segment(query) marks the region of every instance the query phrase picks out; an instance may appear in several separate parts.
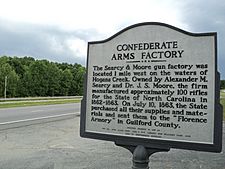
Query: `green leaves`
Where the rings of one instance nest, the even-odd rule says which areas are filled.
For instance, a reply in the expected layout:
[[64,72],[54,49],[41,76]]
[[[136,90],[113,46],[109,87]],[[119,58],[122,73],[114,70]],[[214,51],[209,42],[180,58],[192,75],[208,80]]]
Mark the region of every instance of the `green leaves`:
[[225,89],[225,80],[221,80],[220,87],[220,89]]
[[19,57],[9,57],[3,56],[5,57],[0,57],[0,97],[4,97],[5,80],[5,76],[7,76],[7,97],[16,97],[39,96],[60,96],[79,95],[83,95],[83,80],[85,72],[85,68],[79,64],[57,63],[50,62],[46,60],[36,60],[31,57],[17,58]]
[[15,96],[18,89],[17,90],[17,86],[19,78],[18,76],[12,67],[4,60],[1,62],[0,63],[0,94],[1,92],[0,96],[3,97],[4,95],[5,90],[5,86],[7,83],[6,94],[6,95],[10,97]]

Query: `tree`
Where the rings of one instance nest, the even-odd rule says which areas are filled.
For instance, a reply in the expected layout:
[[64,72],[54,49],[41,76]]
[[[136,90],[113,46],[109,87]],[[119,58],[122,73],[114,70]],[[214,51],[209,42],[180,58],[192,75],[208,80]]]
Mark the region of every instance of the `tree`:
[[79,64],[74,64],[73,69],[71,71],[73,75],[73,81],[71,85],[70,92],[73,95],[81,95],[79,96],[83,95],[83,88],[85,72],[85,68],[83,67]]
[[8,62],[10,65],[14,70],[18,76],[22,77],[25,72],[25,66],[27,65],[23,65],[21,62],[22,59],[18,58],[19,57],[15,57],[13,58],[9,58]]
[[[30,89],[31,94],[32,92],[32,96],[47,96],[48,86],[48,82],[47,67],[44,61],[36,61],[30,65],[30,68],[28,74],[31,78],[32,82],[31,81],[29,87]],[[30,72],[30,76],[29,74]],[[31,91],[32,90],[34,91]]]
[[19,96],[17,97],[22,97],[35,96],[34,91],[32,88],[33,84],[32,86],[33,82],[32,76],[30,70],[30,69],[27,65],[25,68],[25,72],[24,73],[22,78],[21,76],[19,83],[18,82],[18,87],[20,90],[19,89],[18,94]]
[[22,57],[24,58],[2,56],[0,59],[0,97],[4,97],[5,78],[7,75],[7,97],[17,97],[40,96],[56,96],[79,95],[83,95],[83,83],[84,79],[85,69],[82,65],[78,64],[58,63],[50,62],[47,60],[36,60],[31,57]]
[[220,89],[225,89],[225,80],[221,80],[220,87]]
[[63,70],[65,71],[61,71],[60,86],[60,94],[64,96],[66,96],[70,95],[69,92],[72,82],[73,78],[73,76],[70,70],[68,69]]
[[4,97],[5,87],[5,81],[7,84],[6,93],[7,97],[15,97],[17,94],[17,85],[19,78],[15,71],[12,68],[8,63],[0,63],[0,97]]
[[48,77],[48,88],[47,95],[50,96],[55,96],[60,95],[60,77],[61,77],[60,73],[61,73],[59,68],[55,65],[57,64],[51,63],[47,63],[47,71],[46,73]]

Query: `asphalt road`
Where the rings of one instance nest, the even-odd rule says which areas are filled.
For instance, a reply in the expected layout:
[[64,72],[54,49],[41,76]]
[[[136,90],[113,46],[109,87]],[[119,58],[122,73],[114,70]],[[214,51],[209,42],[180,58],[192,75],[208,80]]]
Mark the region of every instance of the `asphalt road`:
[[[0,131],[0,169],[131,169],[132,165],[132,154],[127,150],[117,146],[112,142],[80,138],[79,133],[79,117],[55,122],[45,123],[10,129]],[[150,169],[225,169],[225,127],[223,133],[223,153],[212,153],[184,150],[176,149],[172,149],[168,152],[155,153],[150,159]]]
[[0,123],[23,120],[31,119],[43,117],[52,116],[64,114],[80,112],[80,103],[74,103],[72,104],[62,104],[52,105],[38,106],[24,107],[10,108],[0,109]]

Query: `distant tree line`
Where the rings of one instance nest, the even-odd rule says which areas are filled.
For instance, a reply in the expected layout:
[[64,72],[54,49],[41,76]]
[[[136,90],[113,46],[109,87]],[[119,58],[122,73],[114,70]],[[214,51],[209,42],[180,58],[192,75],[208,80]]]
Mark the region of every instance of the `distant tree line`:
[[225,89],[225,80],[221,80],[220,87],[221,89]]
[[85,67],[79,64],[75,64],[61,63],[50,62],[46,60],[36,60],[31,57],[23,57],[25,58],[1,56],[0,59],[0,97],[4,97],[5,91],[5,86],[6,84],[6,93],[7,97],[24,97],[47,96],[62,96],[83,95],[83,79],[85,72]]

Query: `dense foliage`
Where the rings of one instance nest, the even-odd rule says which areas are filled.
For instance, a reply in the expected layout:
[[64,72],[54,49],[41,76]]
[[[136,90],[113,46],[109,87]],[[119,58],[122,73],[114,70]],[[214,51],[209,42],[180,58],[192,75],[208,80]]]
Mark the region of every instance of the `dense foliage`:
[[82,65],[78,64],[59,63],[55,63],[44,60],[36,60],[31,57],[17,58],[19,57],[10,57],[4,56],[0,58],[0,97],[4,97],[5,86],[5,82],[7,79],[6,93],[7,97],[20,97],[51,96],[68,96],[83,95],[83,78],[85,73],[85,69]]
[[221,89],[225,89],[225,80],[221,80],[220,87]]

